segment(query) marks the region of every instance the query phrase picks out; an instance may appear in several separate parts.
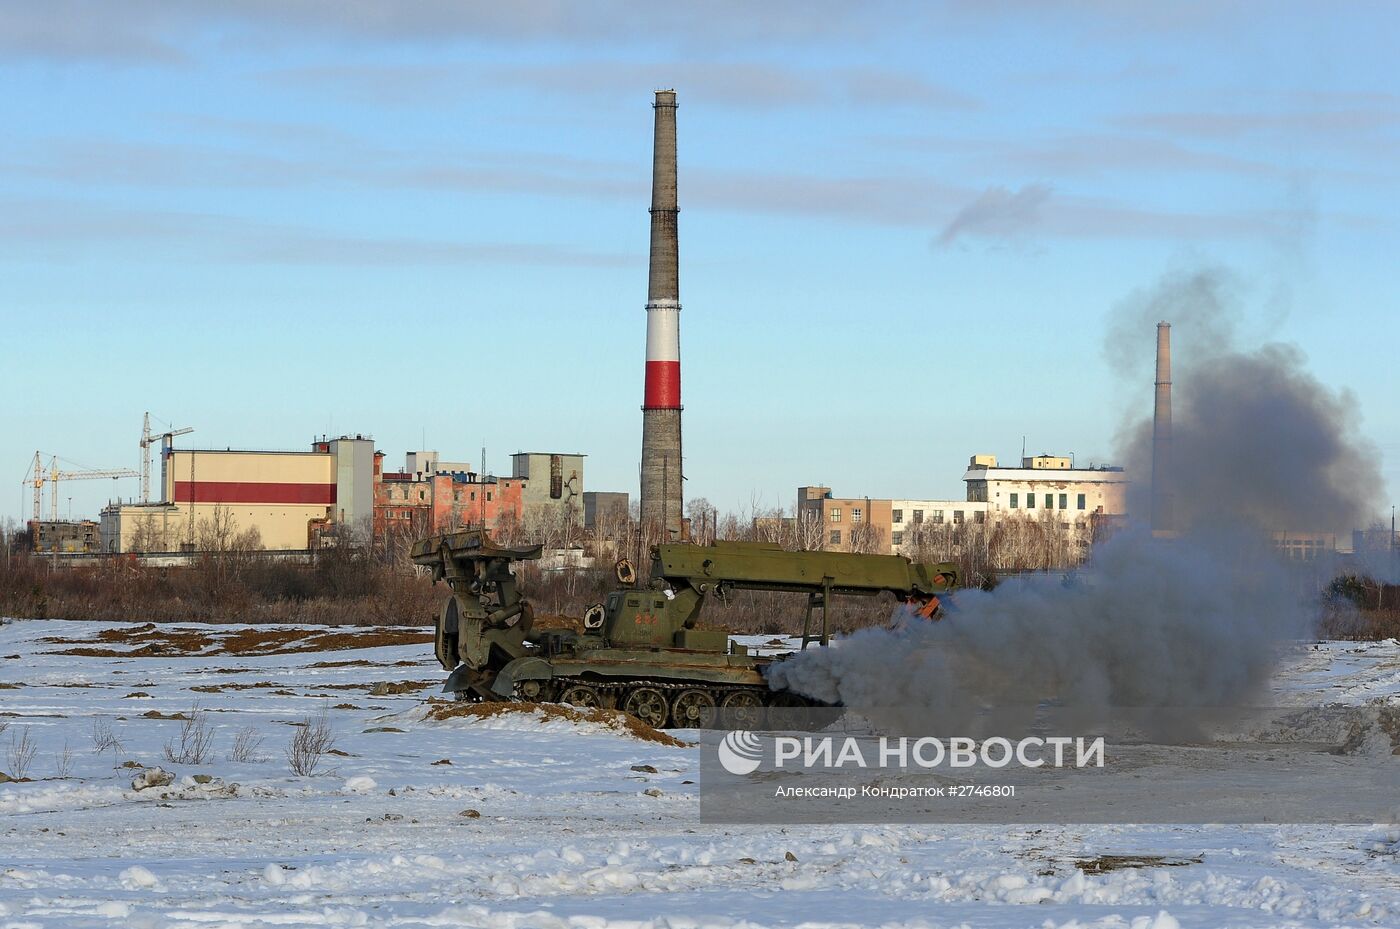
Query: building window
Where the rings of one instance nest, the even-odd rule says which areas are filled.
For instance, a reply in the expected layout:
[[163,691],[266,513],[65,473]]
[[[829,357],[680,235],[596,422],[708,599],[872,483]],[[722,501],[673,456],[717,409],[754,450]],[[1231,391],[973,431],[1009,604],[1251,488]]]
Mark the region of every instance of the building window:
[[1077,509],[1082,510],[1086,509],[1086,495],[1082,493],[1077,495]]
[[492,492],[488,491],[486,493],[486,501],[491,503],[492,499]]
[[1036,504],[1036,498],[1034,493],[1027,493],[1026,498],[1026,508],[1035,508]]
[[986,519],[986,512],[980,510],[974,512],[974,522],[980,524],[985,523]]
[[419,493],[419,497],[420,501],[425,499],[425,492],[420,490]]
[[476,499],[476,492],[472,491],[469,496],[471,501],[475,501]]
[[1009,496],[1009,508],[1016,509],[1019,505],[1019,493],[1011,493]]
[[915,509],[913,512],[913,522],[916,524],[922,524],[925,512],[921,509]]
[[829,536],[831,544],[841,544],[841,530],[832,530]]
[[1063,510],[1068,508],[1067,498],[1067,494],[1061,493],[1059,496],[1058,503],[1059,509]]
[[1048,493],[1044,495],[1044,503],[1046,509],[1053,509],[1053,495]]
[[829,518],[831,522],[841,522],[841,512],[840,508],[834,508],[830,510]]
[[855,524],[861,522],[862,518],[862,512],[861,508],[852,508],[852,520]]
[[903,524],[903,509],[894,509],[892,512],[892,522],[896,524]]
[[944,520],[944,511],[938,510],[933,512],[933,523],[936,525],[941,525]]
[[892,543],[893,545],[898,546],[903,544],[904,533],[901,531],[893,531],[891,535]]
[[960,525],[964,523],[964,511],[955,510],[953,513],[953,523],[956,525]]

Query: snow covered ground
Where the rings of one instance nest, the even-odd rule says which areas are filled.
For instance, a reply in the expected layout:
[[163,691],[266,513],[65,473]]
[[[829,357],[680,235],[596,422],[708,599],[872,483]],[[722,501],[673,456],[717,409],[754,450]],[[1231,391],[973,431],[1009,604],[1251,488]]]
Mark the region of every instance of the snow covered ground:
[[[0,771],[30,780],[0,784],[0,927],[480,926],[485,927],[1038,926],[1075,927],[1400,926],[1400,832],[1384,826],[705,826],[697,818],[698,749],[645,740],[598,723],[574,723],[533,713],[433,720],[422,705],[443,678],[424,643],[322,651],[343,637],[375,642],[377,633],[349,628],[312,641],[317,650],[296,652],[297,641],[262,646],[247,627],[195,627],[187,640],[100,638],[103,624],[14,620],[0,631]],[[1393,642],[1300,647],[1279,679],[1280,700],[1293,704],[1400,702],[1400,645]],[[308,778],[292,774],[285,754],[298,725],[325,712],[337,750]],[[201,763],[171,763],[163,750],[196,706],[212,731],[211,751]],[[1164,864],[1120,867],[1090,874],[1075,864],[1101,856],[1161,856]],[[174,775],[168,786],[133,790],[133,777],[157,765]],[[228,758],[243,731],[262,738],[249,761]],[[16,771],[27,743],[36,747],[25,771]],[[106,657],[146,642],[140,657]],[[96,655],[54,654],[75,647]]]

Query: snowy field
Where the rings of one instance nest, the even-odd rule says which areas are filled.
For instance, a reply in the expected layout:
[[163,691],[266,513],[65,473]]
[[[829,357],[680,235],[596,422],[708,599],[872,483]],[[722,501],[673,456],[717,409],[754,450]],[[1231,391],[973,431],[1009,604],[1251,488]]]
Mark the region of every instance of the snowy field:
[[[0,784],[0,927],[149,927],[424,926],[537,927],[1074,927],[1400,926],[1400,833],[1383,826],[927,826],[713,827],[697,821],[698,748],[668,745],[598,722],[573,722],[532,712],[434,719],[426,704],[443,677],[419,631],[340,629],[305,637],[281,627],[190,627],[178,636],[102,624],[20,620],[0,626],[0,769],[20,781]],[[1400,645],[1389,643],[1300,647],[1278,679],[1281,703],[1400,703]],[[292,736],[323,712],[336,741],[311,777],[292,774],[286,753]],[[172,762],[164,756],[197,708],[212,737],[203,761]],[[157,765],[174,776],[170,784],[133,790],[133,780]],[[335,651],[346,643],[402,643]]]

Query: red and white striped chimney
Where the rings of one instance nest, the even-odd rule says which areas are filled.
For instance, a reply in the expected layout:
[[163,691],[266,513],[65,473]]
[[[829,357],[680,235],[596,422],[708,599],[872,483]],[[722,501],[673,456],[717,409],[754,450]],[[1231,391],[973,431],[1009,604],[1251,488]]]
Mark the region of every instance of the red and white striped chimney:
[[681,414],[678,255],[678,211],[676,141],[676,95],[674,90],[660,90],[655,93],[654,155],[648,295],[640,506],[642,523],[667,541],[682,538]]

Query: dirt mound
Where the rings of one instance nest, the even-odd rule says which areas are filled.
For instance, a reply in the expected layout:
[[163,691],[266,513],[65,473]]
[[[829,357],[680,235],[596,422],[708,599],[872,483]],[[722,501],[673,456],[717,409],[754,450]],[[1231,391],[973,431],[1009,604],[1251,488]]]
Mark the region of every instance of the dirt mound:
[[534,716],[543,721],[559,720],[574,724],[590,724],[597,725],[634,738],[671,747],[687,747],[691,745],[618,710],[596,708],[586,709],[560,704],[490,703],[465,703],[430,700],[425,704],[426,712],[423,719],[437,721],[459,718],[489,719],[512,715]]
[[243,627],[224,631],[148,624],[101,629],[89,639],[45,638],[44,643],[71,646],[47,653],[101,658],[122,657],[237,656],[256,656],[344,650],[406,645],[425,645],[432,642],[433,635],[425,631],[383,627],[362,628],[358,627],[294,628]]

